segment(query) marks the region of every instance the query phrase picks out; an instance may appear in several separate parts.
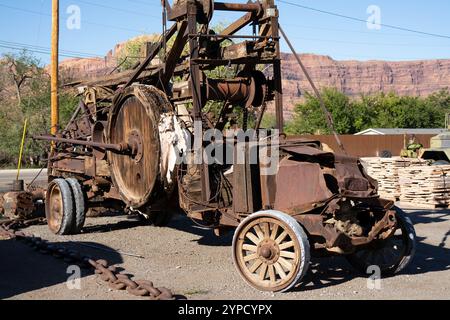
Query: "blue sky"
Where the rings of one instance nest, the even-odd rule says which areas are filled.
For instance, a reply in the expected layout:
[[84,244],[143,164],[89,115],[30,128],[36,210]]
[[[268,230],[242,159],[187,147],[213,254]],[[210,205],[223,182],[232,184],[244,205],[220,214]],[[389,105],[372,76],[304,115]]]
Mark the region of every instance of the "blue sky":
[[[376,59],[383,60],[405,60],[450,58],[450,2],[442,0],[414,1],[400,0],[286,0],[292,3],[349,16],[364,20],[368,18],[367,8],[372,5],[378,6],[380,10],[381,23],[449,37],[436,37],[382,27],[381,30],[370,30],[365,23],[328,15],[278,2],[282,25],[291,39],[298,52],[328,55],[339,60],[347,60],[351,59],[364,60]],[[78,56],[105,55],[115,44],[144,33],[155,33],[161,31],[160,19],[161,15],[160,0],[60,0],[61,12],[61,48],[66,55]],[[27,45],[39,51],[45,51],[50,47],[51,11],[51,0],[0,0],[0,53],[15,51],[7,47],[17,47],[21,45]],[[70,5],[77,5],[81,10],[81,28],[77,30],[67,30],[66,21],[69,16],[66,11]],[[230,22],[239,15],[220,12],[215,14],[214,22]],[[49,54],[36,54],[45,64],[49,59]],[[247,2],[242,0],[228,0],[228,2]],[[283,51],[287,51],[287,47],[283,44]]]

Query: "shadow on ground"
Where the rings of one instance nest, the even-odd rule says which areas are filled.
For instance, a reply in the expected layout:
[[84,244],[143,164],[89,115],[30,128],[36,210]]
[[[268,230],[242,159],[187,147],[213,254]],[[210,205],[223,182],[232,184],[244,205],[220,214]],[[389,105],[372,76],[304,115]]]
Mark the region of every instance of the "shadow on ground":
[[[304,291],[320,289],[338,285],[350,281],[355,278],[360,277],[369,277],[369,275],[363,275],[354,270],[344,257],[333,257],[329,258],[312,258],[311,267],[303,282],[298,289]],[[445,246],[447,239],[450,235],[449,230],[438,245],[432,245],[425,242],[427,238],[417,235],[417,245],[415,257],[411,263],[401,274],[417,275],[450,270],[450,249]],[[420,224],[441,223],[449,220],[449,212],[415,211],[408,214],[415,225]]]
[[[350,281],[355,278],[360,277],[368,277],[368,275],[360,274],[351,267],[344,257],[330,257],[328,258],[313,258],[311,262],[311,267],[302,284],[299,289],[304,291],[320,289],[338,285]],[[450,235],[450,230],[438,245],[433,245],[425,242],[427,239],[418,235],[417,249],[415,257],[411,264],[401,274],[409,274],[413,275],[444,271],[450,269],[450,249],[445,247],[446,240]],[[212,230],[198,226],[186,216],[179,215],[174,218],[167,227],[199,236],[195,241],[200,245],[217,247],[224,246],[232,246],[233,231],[222,237],[216,237]],[[415,224],[423,224],[442,223],[448,220],[448,212],[414,211],[408,214]],[[84,232],[88,233],[93,232],[110,232],[116,230],[126,229],[146,225],[142,221],[130,220],[125,220],[118,223],[85,228]]]
[[[0,240],[0,255],[2,258],[0,265],[0,299],[5,299],[29,292],[68,282],[67,281],[71,274],[67,273],[68,264],[49,255],[44,255],[33,249],[23,242],[15,240]],[[124,262],[121,255],[112,249],[98,244],[83,242],[72,242],[69,244],[55,243],[55,245],[64,245],[65,248],[78,250],[83,254],[89,256],[96,257],[95,251],[89,250],[85,251],[80,249],[81,246],[88,245],[95,245],[105,250],[113,250],[112,252],[105,254],[103,251],[101,257],[108,260],[111,265]],[[92,269],[81,269],[83,278],[93,274]]]
[[408,215],[410,216],[413,221],[414,224],[423,224],[438,223],[448,221],[450,221],[449,217],[450,215],[450,211],[446,210],[418,210],[414,211],[409,211]]
[[200,238],[192,241],[196,241],[199,245],[216,247],[223,246],[232,246],[233,232],[230,232],[225,235],[221,237],[217,237],[212,230],[201,226],[196,224],[191,220],[185,216],[178,215],[171,222],[168,227],[181,231],[199,236]]

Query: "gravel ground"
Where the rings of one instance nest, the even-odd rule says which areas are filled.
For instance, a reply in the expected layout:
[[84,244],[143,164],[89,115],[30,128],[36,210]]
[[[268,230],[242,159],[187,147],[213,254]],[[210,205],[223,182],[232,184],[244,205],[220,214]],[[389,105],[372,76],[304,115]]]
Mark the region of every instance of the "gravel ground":
[[[216,238],[211,231],[196,227],[185,217],[177,216],[167,228],[161,228],[140,225],[126,217],[109,217],[88,219],[84,234],[67,237],[58,237],[51,234],[45,226],[35,226],[26,230],[52,242],[64,242],[86,254],[100,258],[105,258],[139,278],[152,280],[158,286],[165,286],[190,299],[236,299],[240,300],[291,299],[450,299],[450,211],[408,211],[415,224],[419,241],[415,261],[400,275],[382,280],[382,290],[368,290],[366,278],[355,273],[343,258],[331,258],[313,259],[310,270],[303,283],[293,292],[281,294],[261,293],[247,286],[239,276],[232,263],[231,250],[232,235],[222,238]],[[66,264],[51,257],[39,254],[18,241],[0,241],[0,299],[102,299],[109,300],[136,299],[123,292],[112,292],[93,275],[83,274],[80,290],[68,290],[67,283]],[[103,245],[105,250],[92,249],[85,245]],[[129,253],[145,256],[140,259],[123,254]]]

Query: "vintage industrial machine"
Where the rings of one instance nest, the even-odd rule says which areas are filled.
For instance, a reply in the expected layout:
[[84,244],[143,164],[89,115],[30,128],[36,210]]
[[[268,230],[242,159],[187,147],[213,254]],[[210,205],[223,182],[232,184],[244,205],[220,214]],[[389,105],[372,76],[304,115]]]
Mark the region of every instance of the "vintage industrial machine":
[[[143,215],[157,225],[166,225],[172,213],[181,210],[198,223],[215,230],[219,235],[230,228],[236,229],[233,244],[234,262],[242,277],[255,288],[266,291],[287,291],[299,283],[308,269],[311,254],[345,255],[354,266],[365,273],[368,266],[378,265],[383,273],[396,273],[403,269],[414,255],[415,235],[411,222],[393,203],[379,198],[376,183],[364,171],[358,159],[323,151],[319,141],[288,140],[282,133],[283,121],[280,40],[279,12],[273,0],[251,1],[247,3],[224,3],[211,0],[179,0],[172,3],[163,0],[167,21],[173,25],[165,30],[160,41],[149,45],[146,59],[132,70],[77,84],[82,93],[82,99],[68,126],[60,129],[57,135],[40,136],[35,139],[51,141],[54,147],[49,162],[49,184],[46,201],[46,213],[49,227],[54,233],[63,235],[81,232],[87,209],[98,207],[116,208]],[[215,11],[243,12],[243,16],[218,34],[211,29],[210,22]],[[278,130],[261,131],[261,121],[268,105],[275,107]],[[220,161],[215,151],[219,145],[226,145],[223,157],[232,161]],[[226,77],[217,75],[219,70],[228,70]],[[206,161],[208,152],[216,161]],[[212,105],[220,108],[213,113]],[[249,115],[256,115],[252,122]]]

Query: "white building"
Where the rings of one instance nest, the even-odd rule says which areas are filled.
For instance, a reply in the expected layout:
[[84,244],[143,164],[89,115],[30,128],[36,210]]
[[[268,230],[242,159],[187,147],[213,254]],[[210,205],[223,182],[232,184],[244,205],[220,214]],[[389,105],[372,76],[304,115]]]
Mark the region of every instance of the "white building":
[[396,128],[392,129],[384,128],[372,128],[365,130],[354,135],[439,135],[439,134],[447,132],[447,130],[438,128],[434,129],[406,129]]

